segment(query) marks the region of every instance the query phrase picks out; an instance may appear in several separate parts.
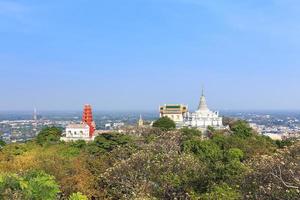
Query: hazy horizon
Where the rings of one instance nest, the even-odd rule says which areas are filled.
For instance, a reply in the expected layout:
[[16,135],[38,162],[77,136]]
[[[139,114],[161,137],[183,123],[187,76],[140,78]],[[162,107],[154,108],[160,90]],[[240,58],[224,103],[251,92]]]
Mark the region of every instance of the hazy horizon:
[[[213,109],[214,108],[210,109],[214,111],[218,111],[222,114],[223,113],[231,113],[229,112],[236,113],[240,113],[238,112],[245,113],[294,113],[299,113],[300,111],[300,110],[291,109],[289,110],[263,110],[253,110],[255,109],[250,110],[244,109],[245,110],[233,109],[227,109],[223,110]],[[93,112],[98,114],[105,113],[103,114],[112,113],[135,113],[139,114],[146,113],[154,113],[159,114],[159,110],[158,109],[154,110],[127,110],[123,109],[125,110],[93,110]],[[81,110],[77,109],[79,110],[37,110],[38,114],[49,113],[49,114],[54,113],[62,114],[64,113],[68,114],[73,113],[82,113],[82,108]],[[23,113],[28,114],[33,114],[34,110],[0,110],[0,114],[6,113],[15,114]],[[189,109],[190,112],[198,110],[196,109]]]
[[213,110],[300,110],[300,93],[298,92],[300,83],[300,62],[299,58],[300,48],[300,17],[299,12],[300,2],[295,0],[238,1],[234,0],[227,1],[181,0],[151,0],[71,1],[47,0],[43,1],[31,0],[0,0],[0,81],[1,87],[0,110],[31,110],[35,107],[39,110],[81,110],[84,103],[90,103],[95,110],[147,110],[157,110],[158,106],[167,103],[179,103],[188,104],[192,111],[197,107],[203,84],[209,108]]

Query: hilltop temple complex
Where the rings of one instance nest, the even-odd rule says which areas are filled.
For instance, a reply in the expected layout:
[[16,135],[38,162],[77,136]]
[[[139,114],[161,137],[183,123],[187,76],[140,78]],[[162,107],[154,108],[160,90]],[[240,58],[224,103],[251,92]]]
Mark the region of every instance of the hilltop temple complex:
[[[203,90],[202,93],[199,104],[198,109],[194,112],[189,112],[187,105],[181,104],[166,104],[159,108],[160,113],[160,117],[168,117],[173,120],[176,124],[177,128],[188,127],[192,128],[196,128],[202,131],[206,131],[208,127],[212,127],[216,129],[224,129],[222,117],[219,116],[219,112],[210,110],[207,105],[205,96]],[[82,121],[79,123],[74,123],[67,125],[64,135],[61,139],[63,141],[75,141],[80,140],[89,141],[93,141],[97,135],[105,133],[112,130],[96,130],[96,125],[93,118],[92,109],[91,105],[86,104],[84,107],[82,117]],[[151,125],[146,125],[141,115],[135,128],[141,129],[151,127]],[[124,131],[124,127],[119,129],[116,131],[120,132]],[[128,128],[130,126],[124,126]]]
[[194,112],[192,112],[192,113],[188,111],[188,106],[181,104],[164,104],[166,105],[160,107],[160,117],[168,117],[173,120],[176,124],[178,128],[184,127],[188,127],[195,128],[202,130],[206,130],[209,126],[217,129],[221,129],[224,128],[223,123],[223,119],[219,116],[219,112],[209,110],[208,106],[207,105],[205,96],[203,90],[202,93],[199,104],[198,109]]

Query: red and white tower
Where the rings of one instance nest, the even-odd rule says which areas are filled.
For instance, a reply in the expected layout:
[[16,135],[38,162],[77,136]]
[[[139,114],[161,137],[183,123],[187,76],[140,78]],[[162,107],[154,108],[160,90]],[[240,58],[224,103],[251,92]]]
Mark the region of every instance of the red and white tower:
[[92,109],[91,105],[88,105],[88,104],[84,106],[83,114],[82,118],[82,122],[87,124],[90,128],[90,131],[89,136],[92,137],[94,136],[94,133],[96,129],[95,121],[94,123],[93,118]]

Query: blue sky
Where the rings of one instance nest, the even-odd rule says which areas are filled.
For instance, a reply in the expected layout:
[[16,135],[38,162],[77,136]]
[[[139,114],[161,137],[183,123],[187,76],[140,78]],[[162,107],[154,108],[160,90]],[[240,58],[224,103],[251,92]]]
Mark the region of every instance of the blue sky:
[[300,1],[294,0],[134,0],[0,0],[0,81],[1,87],[0,110],[31,110],[34,106],[41,110],[80,110],[83,103],[90,103],[98,110],[154,110],[162,103],[186,103],[193,109],[197,106],[202,86],[204,84],[209,106],[215,109],[244,109],[267,110],[300,109],[300,14]]

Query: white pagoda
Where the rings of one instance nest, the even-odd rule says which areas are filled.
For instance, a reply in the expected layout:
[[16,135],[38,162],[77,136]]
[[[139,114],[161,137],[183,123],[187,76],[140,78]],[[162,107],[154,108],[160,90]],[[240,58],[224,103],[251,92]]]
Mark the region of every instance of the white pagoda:
[[197,128],[203,130],[205,130],[210,126],[217,129],[224,128],[223,123],[222,117],[219,117],[219,112],[215,111],[210,111],[206,103],[206,98],[205,98],[203,90],[202,89],[202,94],[201,96],[199,105],[198,110],[197,110],[193,113],[188,113],[188,116],[185,121],[185,126]]

